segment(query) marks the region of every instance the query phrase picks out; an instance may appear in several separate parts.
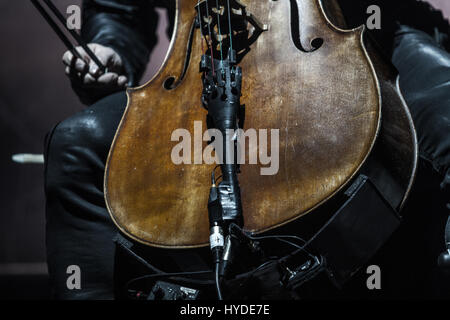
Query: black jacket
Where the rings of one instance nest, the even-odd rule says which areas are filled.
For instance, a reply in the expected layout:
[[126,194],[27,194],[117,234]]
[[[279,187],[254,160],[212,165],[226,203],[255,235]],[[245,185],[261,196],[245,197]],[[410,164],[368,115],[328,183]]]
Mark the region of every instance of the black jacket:
[[[84,0],[84,9],[82,35],[87,42],[94,42],[112,47],[120,54],[124,62],[131,86],[137,85],[144,71],[152,49],[157,39],[155,34],[158,20],[158,16],[154,7],[164,7],[169,9],[170,25],[173,25],[175,0]],[[382,29],[371,32],[389,56],[391,53],[395,30],[398,22],[424,31],[431,35],[435,34],[435,28],[445,34],[449,34],[449,27],[447,22],[438,11],[432,9],[429,4],[420,1],[412,0],[395,1],[391,0],[338,0],[342,8],[349,27],[355,27],[365,23],[368,17],[367,7],[374,4],[380,6],[382,19]]]
[[152,49],[157,42],[156,31],[158,20],[158,15],[154,8],[158,6],[167,8],[171,11],[168,15],[173,18],[173,10],[172,1],[140,0],[83,0],[83,21],[82,36],[84,40],[90,43],[97,43],[111,47],[122,57],[130,85],[135,86],[138,82],[144,71]]

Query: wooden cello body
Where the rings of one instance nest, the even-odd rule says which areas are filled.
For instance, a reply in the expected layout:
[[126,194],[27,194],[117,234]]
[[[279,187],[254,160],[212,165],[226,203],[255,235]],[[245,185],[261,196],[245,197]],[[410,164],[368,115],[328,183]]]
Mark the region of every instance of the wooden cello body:
[[[254,232],[262,232],[286,225],[319,207],[346,187],[363,167],[374,161],[378,164],[370,169],[379,188],[388,188],[391,193],[391,205],[399,209],[406,198],[412,183],[416,165],[417,147],[413,125],[398,88],[395,72],[373,49],[364,36],[364,26],[350,31],[341,29],[334,1],[306,0],[241,0],[249,12],[264,25],[264,30],[251,45],[240,63],[244,73],[241,102],[245,105],[245,129],[279,129],[279,168],[275,175],[261,175],[262,164],[241,164],[240,180],[245,229]],[[111,217],[120,230],[133,239],[147,245],[164,248],[194,248],[208,245],[209,229],[207,210],[210,174],[215,164],[196,163],[193,155],[191,164],[174,164],[171,157],[176,141],[172,141],[173,131],[183,128],[192,134],[194,147],[194,122],[201,123],[206,131],[206,112],[201,106],[202,82],[198,64],[202,54],[200,31],[195,26],[197,0],[177,0],[175,28],[169,51],[163,65],[155,77],[144,86],[128,90],[128,104],[111,148],[105,173],[105,198]]]

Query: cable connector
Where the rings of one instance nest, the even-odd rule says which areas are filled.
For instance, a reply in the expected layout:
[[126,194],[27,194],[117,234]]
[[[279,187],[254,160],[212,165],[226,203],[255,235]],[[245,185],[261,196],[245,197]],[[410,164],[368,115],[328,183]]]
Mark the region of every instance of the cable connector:
[[216,185],[215,186],[214,175],[212,179],[212,184],[208,201],[208,210],[210,226],[210,247],[213,254],[214,263],[219,263],[222,258],[222,254],[224,246],[223,223],[222,210],[218,194],[218,189]]

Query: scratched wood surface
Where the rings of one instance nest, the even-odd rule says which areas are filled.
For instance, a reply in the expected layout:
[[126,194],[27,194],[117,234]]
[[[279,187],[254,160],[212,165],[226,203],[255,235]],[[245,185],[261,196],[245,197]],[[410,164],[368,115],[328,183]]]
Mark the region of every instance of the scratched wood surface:
[[[296,0],[301,23],[299,27],[300,43],[304,49],[309,50],[313,39],[320,37],[324,41],[322,47],[313,52],[302,52],[293,42],[291,29],[291,0],[242,0],[249,11],[269,28],[262,34],[242,61],[243,74],[242,103],[246,105],[245,129],[280,129],[279,171],[276,175],[260,175],[261,165],[242,165],[240,177],[245,225],[246,230],[263,231],[287,223],[309,212],[331,197],[351,179],[364,162],[373,147],[380,125],[380,96],[378,80],[363,45],[362,37],[363,29],[345,31],[335,28],[325,16],[319,0]],[[194,121],[201,121],[206,129],[206,112],[200,105],[202,86],[198,65],[202,53],[198,30],[194,36],[191,60],[184,79],[174,90],[166,90],[163,85],[167,77],[180,75],[183,69],[190,29],[196,13],[194,9],[197,0],[178,0],[177,19],[174,37],[165,63],[157,75],[145,86],[128,91],[129,103],[112,145],[105,173],[105,199],[113,220],[121,230],[134,239],[148,245],[171,248],[207,246],[209,236],[207,208],[210,174],[215,165],[174,165],[171,159],[172,148],[178,143],[171,141],[172,132],[181,127],[193,133]]]

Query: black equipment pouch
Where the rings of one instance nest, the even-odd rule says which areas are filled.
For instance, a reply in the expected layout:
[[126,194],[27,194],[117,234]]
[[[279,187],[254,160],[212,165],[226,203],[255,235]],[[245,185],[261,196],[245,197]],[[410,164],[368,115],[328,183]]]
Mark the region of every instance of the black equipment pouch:
[[362,267],[369,261],[400,225],[401,219],[396,211],[388,202],[367,176],[361,174],[345,193],[348,199],[344,204],[309,242],[314,249],[326,258],[328,269],[335,284],[340,287],[347,281]]

